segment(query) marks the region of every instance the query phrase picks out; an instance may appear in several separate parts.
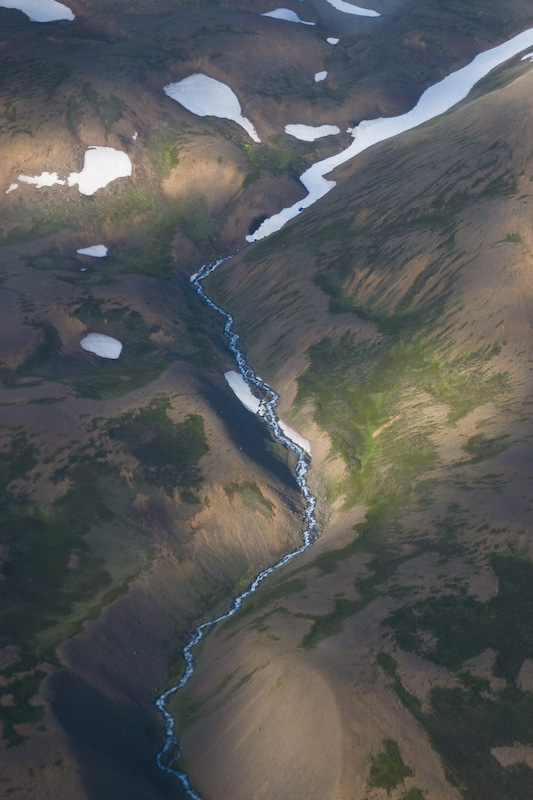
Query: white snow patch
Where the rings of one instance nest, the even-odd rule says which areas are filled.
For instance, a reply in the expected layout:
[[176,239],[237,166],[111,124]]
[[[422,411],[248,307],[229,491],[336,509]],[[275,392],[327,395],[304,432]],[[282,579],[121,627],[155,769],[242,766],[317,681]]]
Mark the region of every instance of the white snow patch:
[[300,23],[306,25],[315,25],[315,22],[309,22],[301,20],[296,13],[291,10],[284,8],[279,8],[272,11],[261,14],[262,16],[274,18],[296,23]]
[[347,2],[344,0],[325,0],[337,10],[348,14],[371,17],[377,17],[381,15],[378,12],[360,7]]
[[76,251],[78,254],[85,255],[93,257],[101,258],[107,256],[108,250],[107,246],[100,244],[102,245],[95,245],[85,248],[79,249]]
[[[257,398],[253,394],[248,384],[240,373],[235,371],[229,371],[223,374],[228,384],[236,396],[248,411],[261,416],[264,409],[261,405],[261,401]],[[293,442],[301,447],[307,452],[311,452],[309,441],[303,437],[279,419],[279,425],[284,434]]]
[[123,152],[110,147],[100,146],[92,146],[85,151],[83,171],[79,173],[71,173],[68,178],[68,185],[73,186],[77,184],[81,194],[92,195],[99,189],[104,187],[117,178],[132,176],[132,165],[129,156]]
[[103,358],[118,359],[122,350],[123,345],[120,341],[112,337],[103,334],[91,333],[82,339],[80,343],[82,348],[87,351],[94,353]]
[[253,395],[249,386],[240,373],[233,371],[229,371],[224,374],[225,379],[232,390],[237,397],[246,408],[254,414],[258,414],[261,405],[260,400]]
[[285,126],[285,132],[290,135],[300,140],[310,142],[329,135],[336,135],[340,133],[340,129],[336,126],[331,125],[311,126],[303,124],[289,124]]
[[19,184],[17,183],[11,183],[9,187],[6,191],[5,193],[7,194],[17,189]]
[[531,52],[524,55],[521,60],[524,61],[524,60],[528,60],[533,62],[533,52]]
[[65,181],[59,179],[57,172],[49,173],[51,172],[44,172],[37,176],[28,176],[21,174],[18,176],[18,180],[25,183],[35,185],[37,188],[50,187],[56,184],[64,185]]
[[302,448],[309,454],[311,454],[311,449],[310,442],[285,423],[279,419],[279,425],[283,432],[289,439]]
[[314,79],[315,83],[320,82],[326,79],[328,72],[326,71],[322,71],[315,73]]
[[331,45],[336,45],[339,43],[340,39],[335,37],[329,37],[325,40]]
[[225,84],[202,73],[198,73],[189,76],[181,81],[167,85],[162,89],[167,95],[193,113],[199,116],[213,116],[219,118],[229,119],[237,123],[248,133],[252,140],[259,143],[260,139],[251,122],[246,118],[242,116],[242,110],[238,98],[230,87]]
[[264,221],[253,234],[246,236],[246,240],[250,242],[260,240],[279,230],[290,220],[294,218],[305,208],[309,207],[326,194],[336,185],[335,181],[326,180],[324,176],[370,147],[414,128],[444,113],[465,98],[476,83],[494,69],[533,44],[533,27],[497,46],[477,55],[470,64],[452,73],[425,91],[414,108],[404,114],[394,117],[364,120],[352,130],[353,142],[349,147],[337,154],[314,164],[299,177],[308,192],[307,196]]
[[49,22],[61,20],[73,20],[75,17],[74,13],[66,6],[56,0],[0,0],[0,7],[19,10],[24,13],[28,17],[30,21],[39,22]]
[[132,136],[133,141],[136,141],[138,137],[138,133],[136,130]]

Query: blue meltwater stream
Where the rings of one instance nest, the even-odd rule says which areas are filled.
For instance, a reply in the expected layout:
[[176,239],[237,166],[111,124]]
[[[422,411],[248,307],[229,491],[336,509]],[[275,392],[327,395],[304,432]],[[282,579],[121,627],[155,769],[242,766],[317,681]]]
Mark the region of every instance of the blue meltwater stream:
[[193,630],[183,651],[183,656],[186,666],[184,674],[178,683],[164,692],[156,701],[156,705],[163,714],[165,721],[165,739],[163,747],[157,755],[156,762],[160,769],[177,777],[180,781],[188,796],[196,800],[202,800],[201,796],[192,788],[188,775],[174,766],[176,759],[180,753],[180,746],[175,734],[175,719],[167,708],[168,699],[184,687],[194,673],[193,647],[217,624],[231,617],[239,611],[245,598],[254,593],[268,576],[299,554],[305,551],[317,537],[315,512],[316,500],[309,488],[306,478],[311,459],[305,450],[285,435],[281,428],[276,411],[279,395],[270,387],[257,377],[252,367],[247,363],[239,346],[239,336],[233,329],[234,318],[210,299],[203,288],[203,282],[222,263],[229,259],[221,259],[205,266],[190,278],[198,294],[209,306],[225,318],[224,329],[230,349],[234,356],[242,377],[251,388],[255,387],[259,396],[263,398],[259,412],[275,438],[297,455],[296,480],[305,500],[304,525],[301,545],[281,558],[278,562],[261,571],[244,591],[233,599],[230,609],[224,614],[201,624]]

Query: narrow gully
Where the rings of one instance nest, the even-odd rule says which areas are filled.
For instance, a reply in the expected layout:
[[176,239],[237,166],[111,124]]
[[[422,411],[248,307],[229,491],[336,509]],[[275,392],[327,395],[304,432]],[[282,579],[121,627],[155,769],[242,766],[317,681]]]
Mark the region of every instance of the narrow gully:
[[234,317],[212,301],[204,290],[203,281],[216,270],[218,266],[233,256],[229,256],[206,265],[189,278],[198,294],[208,306],[225,318],[224,331],[242,377],[250,387],[255,387],[262,398],[258,414],[269,428],[275,439],[297,455],[296,480],[305,500],[304,527],[302,534],[302,544],[282,557],[279,561],[261,571],[244,591],[234,598],[227,612],[201,624],[192,631],[183,650],[185,671],[178,683],[168,689],[158,697],[155,704],[163,715],[165,722],[165,738],[163,746],[156,757],[156,763],[162,771],[172,774],[178,778],[188,796],[194,800],[204,800],[192,786],[188,774],[174,766],[182,750],[175,733],[176,721],[167,708],[168,699],[185,686],[194,673],[193,649],[205,635],[219,623],[231,617],[239,611],[245,598],[254,593],[268,576],[308,548],[317,537],[317,525],[315,515],[316,498],[311,492],[306,479],[311,460],[307,452],[282,432],[276,411],[279,395],[256,375],[252,367],[247,363],[239,344],[239,336],[233,329]]

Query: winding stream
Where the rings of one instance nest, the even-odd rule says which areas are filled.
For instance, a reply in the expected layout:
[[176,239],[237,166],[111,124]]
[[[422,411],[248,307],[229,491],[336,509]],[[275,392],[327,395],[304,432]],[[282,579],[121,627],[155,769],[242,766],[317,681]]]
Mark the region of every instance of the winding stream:
[[[183,651],[183,656],[186,666],[184,674],[178,683],[164,692],[156,701],[156,706],[163,714],[165,721],[165,740],[162,748],[156,757],[156,762],[160,769],[177,777],[180,781],[187,795],[195,800],[203,800],[193,788],[187,774],[173,765],[180,752],[180,746],[175,734],[175,719],[166,707],[168,699],[186,685],[194,671],[194,660],[192,650],[205,634],[219,623],[233,616],[241,607],[244,599],[256,591],[265,578],[295,557],[306,550],[317,537],[315,511],[316,499],[310,490],[306,478],[310,463],[310,457],[304,449],[286,436],[281,427],[276,411],[279,395],[270,387],[257,377],[253,369],[246,361],[243,353],[239,346],[239,336],[233,329],[234,318],[210,299],[203,288],[203,282],[222,262],[229,260],[225,257],[205,266],[199,272],[191,276],[190,280],[205,303],[225,318],[224,329],[230,349],[234,356],[240,372],[247,384],[256,388],[258,395],[262,398],[259,412],[275,438],[297,455],[296,480],[305,500],[304,525],[301,545],[285,555],[276,563],[261,571],[244,591],[233,599],[230,609],[224,614],[201,624],[193,630]],[[165,757],[173,751],[169,763],[165,763]]]
[[[324,177],[334,169],[375,144],[398,135],[443,114],[466,97],[474,86],[491,71],[533,44],[533,27],[499,45],[477,55],[471,63],[451,74],[426,90],[411,111],[397,117],[383,118],[362,122],[352,130],[353,143],[342,152],[313,165],[299,178],[308,192],[305,198],[264,221],[252,235],[246,237],[249,242],[257,241],[281,229],[286,223],[322,197],[335,186],[335,182]],[[296,480],[306,502],[302,544],[271,566],[260,572],[247,589],[233,599],[230,609],[226,613],[199,625],[191,634],[183,652],[186,668],[180,681],[161,695],[155,703],[165,718],[165,742],[155,760],[160,769],[177,777],[188,796],[194,800],[203,800],[191,785],[188,775],[173,766],[180,752],[180,746],[175,734],[175,720],[167,708],[168,699],[186,685],[194,671],[193,649],[209,630],[235,614],[241,607],[244,599],[256,591],[265,578],[308,548],[317,537],[315,512],[316,500],[309,488],[306,478],[311,459],[305,450],[283,433],[276,411],[279,395],[257,377],[252,367],[247,363],[238,343],[240,338],[233,328],[234,318],[209,298],[203,287],[203,282],[227,257],[207,265],[190,278],[199,296],[225,319],[224,330],[242,377],[250,387],[255,387],[257,395],[262,398],[259,412],[271,430],[274,437],[297,455]]]

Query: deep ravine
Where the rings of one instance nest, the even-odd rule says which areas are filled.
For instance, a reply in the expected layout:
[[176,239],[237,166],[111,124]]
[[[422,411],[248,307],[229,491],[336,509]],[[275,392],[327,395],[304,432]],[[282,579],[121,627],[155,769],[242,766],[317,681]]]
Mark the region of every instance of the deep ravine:
[[296,480],[305,501],[304,522],[301,545],[258,574],[250,585],[232,601],[230,609],[225,613],[201,624],[193,630],[183,651],[185,670],[181,680],[158,697],[155,704],[165,718],[165,742],[156,757],[156,762],[160,769],[178,777],[187,795],[195,800],[202,800],[201,796],[193,789],[188,774],[174,766],[180,751],[180,745],[175,733],[175,719],[167,708],[167,700],[186,685],[194,672],[193,648],[208,632],[219,623],[233,616],[241,607],[244,599],[253,594],[268,576],[299,554],[305,551],[317,537],[317,525],[315,515],[316,499],[310,490],[306,478],[310,463],[310,458],[306,451],[292,440],[282,431],[276,411],[279,395],[270,387],[257,377],[253,369],[246,361],[243,353],[239,346],[239,336],[233,329],[234,318],[209,298],[203,287],[203,282],[222,263],[229,258],[224,258],[206,265],[190,278],[198,294],[207,305],[225,318],[224,331],[242,377],[251,388],[255,388],[261,400],[259,413],[276,439],[297,455]]

